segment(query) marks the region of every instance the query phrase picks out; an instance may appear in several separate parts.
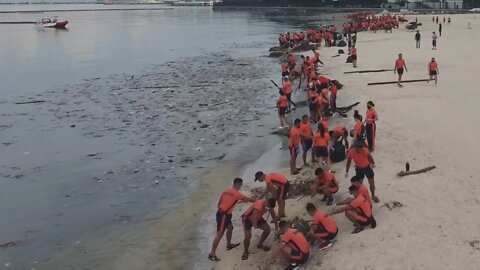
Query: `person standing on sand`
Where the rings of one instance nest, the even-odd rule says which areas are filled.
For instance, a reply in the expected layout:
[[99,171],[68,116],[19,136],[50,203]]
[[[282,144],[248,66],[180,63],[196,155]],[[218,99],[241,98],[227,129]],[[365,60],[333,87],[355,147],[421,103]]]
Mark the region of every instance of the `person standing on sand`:
[[366,118],[365,123],[366,137],[369,151],[373,152],[375,148],[376,130],[376,121],[378,121],[378,116],[374,108],[375,104],[371,101],[368,101],[367,103]]
[[438,79],[437,77],[439,73],[438,66],[437,62],[436,62],[435,58],[432,58],[430,63],[428,65],[429,80],[426,82],[429,83],[434,77],[435,81],[435,85],[437,85]]
[[308,260],[310,252],[310,248],[307,240],[303,234],[299,231],[295,229],[290,227],[288,223],[284,221],[279,222],[280,232],[283,236],[280,243],[277,247],[266,260],[266,265],[265,269],[269,269],[275,257],[281,252],[288,264],[285,270],[297,270],[301,265],[305,264]]
[[405,61],[403,58],[402,54],[400,54],[399,53],[398,58],[395,63],[394,70],[394,74],[398,73],[398,86],[402,86],[401,83],[403,73],[408,71],[407,68]]
[[328,146],[329,146],[330,138],[329,134],[326,129],[322,123],[318,123],[318,130],[313,137],[313,140],[315,152],[315,156],[317,159],[317,168],[324,167],[327,169],[331,168],[330,167],[330,162]]
[[301,138],[299,128],[300,128],[301,120],[299,119],[295,119],[294,124],[294,126],[290,129],[289,138],[290,136],[289,142],[290,158],[290,162],[291,174],[294,175],[298,174],[300,169],[299,170],[296,166],[296,160],[299,152],[299,148],[301,143]]
[[356,176],[363,180],[366,176],[368,180],[373,201],[377,203],[380,202],[378,198],[375,194],[375,189],[374,172],[372,168],[375,164],[374,160],[372,156],[368,150],[364,146],[362,142],[357,142],[354,144],[354,148],[350,149],[347,154],[346,173],[346,177],[348,177],[348,173],[351,165],[351,161],[354,160],[355,166]]
[[416,42],[416,48],[419,49],[420,47],[421,41],[420,43],[421,39],[421,35],[419,31],[417,29],[417,31],[414,38]]
[[351,58],[354,69],[355,68],[357,67],[357,50],[355,46],[353,46],[351,50]]
[[292,89],[292,85],[291,82],[288,77],[285,77],[283,81],[282,89],[286,96],[288,101],[288,110],[291,110],[291,106],[292,104],[295,108],[297,107],[295,103],[291,100]]
[[251,237],[252,236],[251,231],[252,227],[256,229],[260,229],[263,231],[257,246],[257,248],[267,252],[271,249],[263,244],[269,235],[271,230],[269,225],[263,217],[267,210],[269,211],[275,224],[275,228],[278,229],[278,223],[276,215],[274,210],[275,206],[275,199],[271,198],[268,199],[261,199],[254,202],[247,210],[242,216],[242,222],[244,229],[244,251],[242,255],[242,260],[247,260],[249,256],[249,249]]
[[441,38],[442,32],[442,25],[440,22],[439,27],[439,35]]
[[437,48],[437,38],[438,38],[435,32],[433,32],[432,37],[432,50],[436,50]]
[[345,212],[346,217],[354,224],[355,228],[352,234],[355,234],[363,231],[366,226],[370,225],[372,229],[376,227],[376,220],[374,219],[371,206],[365,198],[361,195],[357,186],[352,185],[349,189],[349,193],[355,198],[346,205],[338,209],[334,208],[328,213],[332,215],[340,213]]
[[353,140],[352,145],[356,142],[361,142],[359,143],[365,144],[365,128],[363,124],[362,119],[363,119],[361,115],[357,113],[358,114],[354,114],[355,123],[353,131]]
[[279,112],[280,125],[279,129],[282,129],[288,127],[286,123],[286,117],[285,117],[288,106],[288,99],[285,94],[281,89],[279,92],[279,94],[280,96],[277,102],[278,114]]
[[276,199],[278,202],[278,211],[277,215],[279,219],[286,217],[285,212],[285,203],[286,197],[289,191],[290,184],[287,178],[281,174],[277,173],[273,173],[265,174],[260,171],[255,174],[255,181],[264,182],[266,183],[266,188],[264,193],[262,197],[265,197],[269,193],[274,194]]
[[240,178],[235,178],[233,182],[233,186],[222,193],[218,202],[218,210],[216,214],[217,228],[217,233],[215,238],[213,242],[211,251],[207,257],[212,261],[221,261],[216,255],[216,250],[220,241],[223,236],[226,228],[227,234],[227,250],[230,250],[239,246],[239,243],[232,244],[231,242],[233,230],[232,219],[232,213],[234,207],[238,201],[249,202],[254,202],[254,200],[245,196],[238,191],[242,188],[243,180]]
[[329,171],[325,171],[321,168],[317,168],[315,171],[315,175],[316,175],[314,183],[311,187],[311,197],[314,197],[318,192],[324,195],[321,201],[327,201],[326,205],[331,205],[334,203],[334,199],[332,195],[338,192],[339,186],[337,181],[333,173]]
[[436,21],[437,25],[439,22],[439,18],[440,17],[436,16]]
[[319,250],[324,250],[332,246],[332,242],[331,241],[335,239],[338,233],[338,227],[336,222],[334,218],[330,215],[322,211],[321,209],[317,209],[313,203],[309,203],[306,205],[306,209],[310,216],[312,216],[311,234],[311,238],[321,241],[319,248]]
[[314,151],[312,150],[313,142],[313,133],[311,127],[310,119],[309,119],[308,115],[303,115],[302,118],[302,122],[299,129],[301,138],[302,150],[303,150],[302,157],[304,164],[304,166],[309,166],[309,165],[306,160],[308,151],[311,151],[311,155],[312,163],[315,162]]

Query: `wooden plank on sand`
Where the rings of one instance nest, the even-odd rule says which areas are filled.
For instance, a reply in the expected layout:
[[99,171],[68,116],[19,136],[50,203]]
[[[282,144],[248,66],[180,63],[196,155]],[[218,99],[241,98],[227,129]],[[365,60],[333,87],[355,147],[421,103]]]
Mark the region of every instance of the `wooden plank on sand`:
[[[386,82],[379,82],[367,83],[367,85],[379,85],[392,84],[396,84],[399,82],[397,81],[388,81]],[[405,83],[422,82],[426,82],[429,80],[427,79],[417,79],[413,80],[402,80],[401,83]]]
[[374,70],[368,70],[352,71],[348,71],[344,72],[344,74],[361,73],[371,73],[380,72],[395,71],[392,69],[376,69]]

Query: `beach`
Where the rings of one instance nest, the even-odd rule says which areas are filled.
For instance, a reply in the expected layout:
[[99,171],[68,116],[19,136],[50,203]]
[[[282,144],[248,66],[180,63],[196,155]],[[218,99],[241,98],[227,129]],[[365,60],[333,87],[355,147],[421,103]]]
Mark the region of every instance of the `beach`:
[[[419,27],[422,37],[422,49],[415,49],[414,31],[407,31],[404,24],[392,33],[376,32],[360,32],[357,43],[358,53],[358,70],[377,69],[393,69],[395,60],[400,52],[404,55],[408,69],[403,79],[427,79],[427,63],[434,56],[439,64],[439,81],[436,87],[433,82],[405,83],[402,89],[395,84],[380,86],[367,86],[368,82],[395,81],[397,77],[391,72],[356,74],[342,74],[352,70],[351,64],[345,64],[345,57],[330,58],[337,53],[338,48],[320,48],[321,58],[326,66],[322,71],[330,77],[339,80],[345,87],[339,91],[339,103],[345,95],[352,101],[362,102],[357,109],[364,115],[367,100],[374,101],[379,118],[377,126],[377,146],[373,156],[376,162],[375,179],[380,203],[373,204],[373,213],[377,221],[377,229],[368,229],[356,235],[349,234],[354,228],[342,213],[335,216],[339,226],[338,239],[330,249],[323,251],[312,248],[311,258],[305,269],[478,269],[480,246],[480,215],[479,188],[476,177],[476,154],[480,146],[478,140],[465,138],[466,133],[475,134],[477,130],[478,116],[477,101],[480,95],[475,86],[478,63],[475,45],[480,43],[480,17],[470,15],[452,15],[452,24],[444,24],[442,35],[438,40],[438,49],[434,52],[431,47],[431,33],[438,30],[438,25],[432,22],[431,15],[406,15],[408,21],[415,21],[415,16],[423,25]],[[267,253],[252,247],[249,261],[241,261],[242,247],[226,252],[223,239],[218,254],[222,261],[211,265],[212,269],[222,270],[239,269],[263,269]],[[297,216],[309,219],[304,209],[306,202],[312,202],[326,211],[332,209],[320,201],[321,195],[313,198],[288,199],[286,211],[288,219]],[[336,198],[343,197],[350,184],[345,175],[345,162],[332,165],[340,184],[340,190]],[[239,218],[247,206],[242,204],[235,209],[233,218],[235,227],[233,242],[242,243],[243,235]],[[280,158],[285,162],[283,168],[262,168],[266,172],[273,170],[285,173],[293,183],[309,175],[302,170],[301,176],[288,176],[288,152],[284,151]],[[402,177],[396,175],[404,169],[407,162],[413,170],[435,165],[436,169],[426,173]],[[257,168],[253,166],[242,173],[246,184],[243,191],[263,186],[252,181]],[[350,129],[353,125],[353,118],[340,119]],[[258,232],[253,231],[252,246],[258,241]],[[269,269],[283,269],[278,261]],[[272,234],[266,243],[275,246]],[[209,223],[213,228],[215,220],[209,218]],[[470,21],[471,29],[466,26]]]

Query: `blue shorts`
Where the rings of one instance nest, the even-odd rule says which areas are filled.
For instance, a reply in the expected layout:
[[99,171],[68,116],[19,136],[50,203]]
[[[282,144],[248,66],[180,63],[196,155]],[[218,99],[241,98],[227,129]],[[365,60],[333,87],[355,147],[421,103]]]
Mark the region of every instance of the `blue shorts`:
[[[251,222],[249,217],[243,220],[243,226],[245,231],[250,231],[253,226],[253,224]],[[266,223],[265,219],[263,217],[257,222],[257,226],[263,223]]]
[[226,214],[219,211],[218,210],[216,214],[217,228],[217,232],[221,231],[222,232],[230,225],[232,225],[232,214]]
[[305,152],[309,151],[312,147],[313,143],[313,140],[311,139],[305,139],[302,143],[302,147],[304,152]]
[[356,174],[356,176],[363,180],[365,177],[366,175],[367,179],[373,179],[374,177],[374,173],[373,169],[369,166],[365,168],[355,168]]

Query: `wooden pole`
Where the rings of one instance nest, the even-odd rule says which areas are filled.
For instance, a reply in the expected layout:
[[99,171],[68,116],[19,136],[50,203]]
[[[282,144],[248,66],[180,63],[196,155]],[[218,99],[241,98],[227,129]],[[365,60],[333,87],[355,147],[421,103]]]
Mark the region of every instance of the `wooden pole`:
[[361,73],[369,73],[382,72],[393,71],[393,69],[378,69],[376,70],[368,70],[352,71],[348,71],[344,72],[344,74]]
[[436,168],[436,166],[431,166],[419,170],[411,171],[401,171],[396,175],[401,177],[415,174],[419,174],[422,173],[427,172]]
[[[379,85],[392,84],[396,84],[399,82],[397,81],[388,81],[386,82],[376,82],[366,84],[368,85]],[[422,82],[426,82],[429,80],[427,79],[417,79],[413,80],[402,80],[401,83],[405,83]]]

